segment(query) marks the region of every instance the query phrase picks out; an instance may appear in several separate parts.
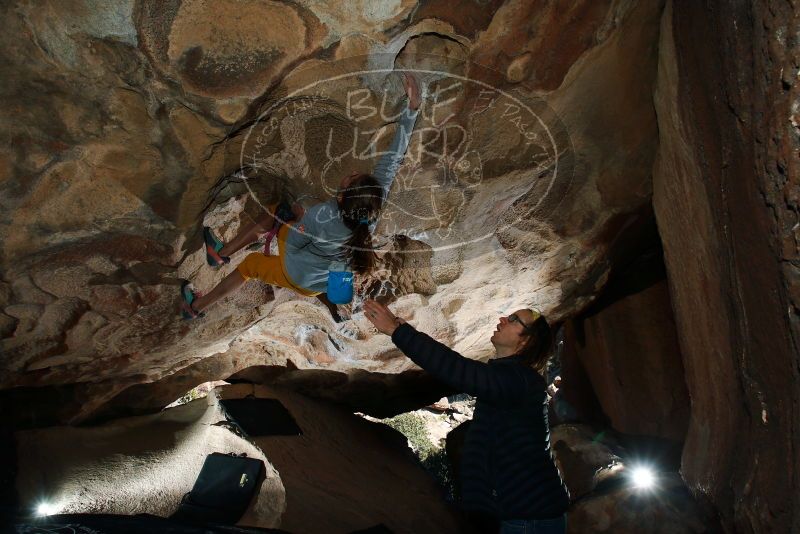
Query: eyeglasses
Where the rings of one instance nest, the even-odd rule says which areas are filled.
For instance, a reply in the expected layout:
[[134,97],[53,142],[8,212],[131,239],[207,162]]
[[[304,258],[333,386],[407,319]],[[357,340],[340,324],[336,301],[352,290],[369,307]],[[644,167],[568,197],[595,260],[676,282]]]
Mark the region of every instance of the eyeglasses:
[[507,318],[509,322],[516,322],[520,324],[523,328],[525,331],[529,331],[533,329],[533,324],[529,325],[528,325],[522,321],[516,313],[512,313]]

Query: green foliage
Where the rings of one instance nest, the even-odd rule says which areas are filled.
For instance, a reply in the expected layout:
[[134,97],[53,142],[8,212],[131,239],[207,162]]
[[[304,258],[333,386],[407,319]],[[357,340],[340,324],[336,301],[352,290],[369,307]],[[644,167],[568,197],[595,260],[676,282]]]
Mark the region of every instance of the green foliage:
[[413,413],[405,413],[382,421],[401,433],[406,437],[422,466],[434,477],[445,492],[447,500],[453,500],[454,490],[450,464],[444,447],[431,442],[423,418]]
[[425,424],[423,419],[414,413],[404,413],[388,419],[384,420],[386,424],[405,435],[414,451],[422,461],[436,448],[429,438]]
[[186,404],[200,398],[206,397],[208,391],[201,391],[202,384],[190,390],[184,395],[175,401],[174,405],[181,405]]

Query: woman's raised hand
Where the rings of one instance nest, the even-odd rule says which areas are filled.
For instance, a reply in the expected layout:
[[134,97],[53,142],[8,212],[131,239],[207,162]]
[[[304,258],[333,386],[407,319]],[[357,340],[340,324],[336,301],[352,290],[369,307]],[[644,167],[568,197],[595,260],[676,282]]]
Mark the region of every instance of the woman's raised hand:
[[415,111],[418,109],[421,101],[420,89],[418,80],[415,75],[408,72],[402,73],[403,85],[409,100],[409,108]]
[[405,321],[397,317],[390,311],[388,307],[373,300],[366,300],[364,306],[365,315],[370,322],[376,327],[378,331],[391,336],[396,328]]

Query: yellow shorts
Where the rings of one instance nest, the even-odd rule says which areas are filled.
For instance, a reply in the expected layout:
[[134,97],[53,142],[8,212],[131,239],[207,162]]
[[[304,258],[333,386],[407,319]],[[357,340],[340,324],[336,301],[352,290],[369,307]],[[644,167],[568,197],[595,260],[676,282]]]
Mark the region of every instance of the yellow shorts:
[[284,264],[285,241],[289,228],[289,224],[283,224],[278,233],[278,242],[279,256],[269,256],[256,252],[249,254],[242,263],[238,265],[237,270],[245,280],[256,278],[266,283],[290,289],[304,296],[317,296],[320,292],[314,292],[298,286],[287,276]]

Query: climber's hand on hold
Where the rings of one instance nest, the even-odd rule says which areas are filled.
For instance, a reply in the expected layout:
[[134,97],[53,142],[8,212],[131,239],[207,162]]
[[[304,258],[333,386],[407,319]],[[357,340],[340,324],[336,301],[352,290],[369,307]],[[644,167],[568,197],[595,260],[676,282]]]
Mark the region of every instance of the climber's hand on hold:
[[402,74],[403,84],[406,93],[408,97],[408,105],[410,109],[415,111],[419,108],[421,97],[419,83],[417,77],[411,73],[407,72]]
[[380,332],[391,336],[396,328],[405,321],[397,317],[390,311],[388,307],[373,300],[367,300],[364,305],[364,311],[367,318],[376,328]]

